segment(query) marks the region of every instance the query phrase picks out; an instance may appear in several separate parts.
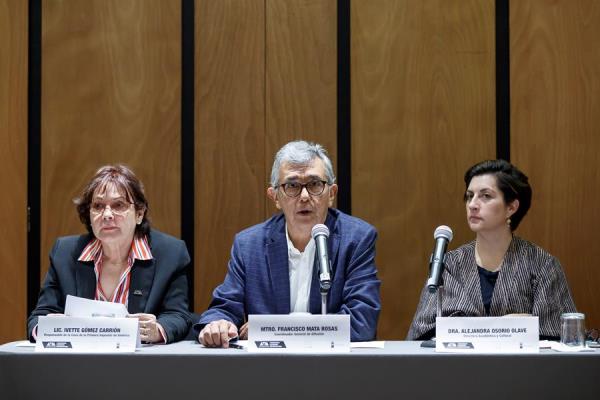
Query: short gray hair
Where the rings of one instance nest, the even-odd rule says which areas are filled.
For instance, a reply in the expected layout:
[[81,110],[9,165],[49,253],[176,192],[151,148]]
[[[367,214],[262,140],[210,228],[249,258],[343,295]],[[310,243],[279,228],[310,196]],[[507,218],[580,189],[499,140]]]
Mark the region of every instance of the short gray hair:
[[282,164],[287,163],[297,166],[307,166],[317,157],[321,159],[324,163],[327,182],[330,185],[335,183],[335,176],[331,162],[324,147],[316,143],[300,140],[290,142],[283,146],[276,154],[271,173],[271,186],[275,188],[278,184],[279,174]]

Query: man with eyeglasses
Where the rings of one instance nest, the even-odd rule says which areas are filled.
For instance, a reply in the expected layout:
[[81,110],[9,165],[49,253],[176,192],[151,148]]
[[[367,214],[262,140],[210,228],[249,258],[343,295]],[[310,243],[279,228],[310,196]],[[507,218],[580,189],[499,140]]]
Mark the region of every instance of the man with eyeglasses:
[[351,341],[374,340],[380,308],[380,286],[374,261],[377,232],[373,227],[360,219],[347,215],[332,207],[338,189],[330,159],[322,145],[301,141],[293,141],[282,147],[276,154],[267,195],[282,212],[261,223],[236,234],[225,281],[214,290],[211,305],[194,327],[202,344],[211,347],[228,347],[230,338],[239,337],[245,339],[247,335],[246,315],[251,314],[285,314],[296,312],[320,313],[321,307],[315,245],[310,233],[315,224],[326,224],[330,232],[328,244],[332,268],[332,284],[328,297],[327,312],[349,314],[351,322]]

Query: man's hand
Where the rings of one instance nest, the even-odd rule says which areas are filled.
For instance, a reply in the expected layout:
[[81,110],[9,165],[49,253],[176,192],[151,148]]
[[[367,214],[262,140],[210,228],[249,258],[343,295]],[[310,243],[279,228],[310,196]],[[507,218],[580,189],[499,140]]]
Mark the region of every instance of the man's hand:
[[219,321],[214,321],[206,325],[199,334],[199,342],[207,347],[218,347],[229,348],[229,340],[238,336],[238,331],[236,326],[232,322],[225,320],[217,320]]

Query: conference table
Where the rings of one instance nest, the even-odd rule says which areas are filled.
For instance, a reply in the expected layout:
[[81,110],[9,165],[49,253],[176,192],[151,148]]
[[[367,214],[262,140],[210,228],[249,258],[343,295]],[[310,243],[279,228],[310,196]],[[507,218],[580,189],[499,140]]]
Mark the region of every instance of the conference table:
[[168,345],[146,346],[132,354],[82,354],[36,353],[32,347],[19,347],[17,342],[0,345],[0,399],[222,399],[458,399],[600,399],[600,350],[577,353],[559,353],[552,350],[543,350],[535,354],[442,354],[420,346],[420,342],[402,341],[386,341],[384,348],[355,348],[344,354],[257,354],[238,349],[206,349],[191,340]]

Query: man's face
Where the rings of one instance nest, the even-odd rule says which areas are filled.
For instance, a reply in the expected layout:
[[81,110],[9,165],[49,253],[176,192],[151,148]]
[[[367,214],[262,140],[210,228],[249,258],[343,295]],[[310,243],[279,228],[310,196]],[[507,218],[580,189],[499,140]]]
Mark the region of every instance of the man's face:
[[325,184],[323,192],[319,195],[310,194],[307,187],[303,187],[299,195],[294,198],[285,193],[283,184],[309,184],[318,181],[327,181],[324,164],[322,160],[317,157],[312,160],[310,164],[306,165],[293,165],[285,162],[280,168],[278,185],[277,189],[270,187],[267,192],[269,198],[273,200],[276,207],[284,213],[289,231],[296,231],[300,230],[309,234],[312,228],[315,224],[324,223],[327,215],[328,208],[332,206],[337,192],[337,184]]

